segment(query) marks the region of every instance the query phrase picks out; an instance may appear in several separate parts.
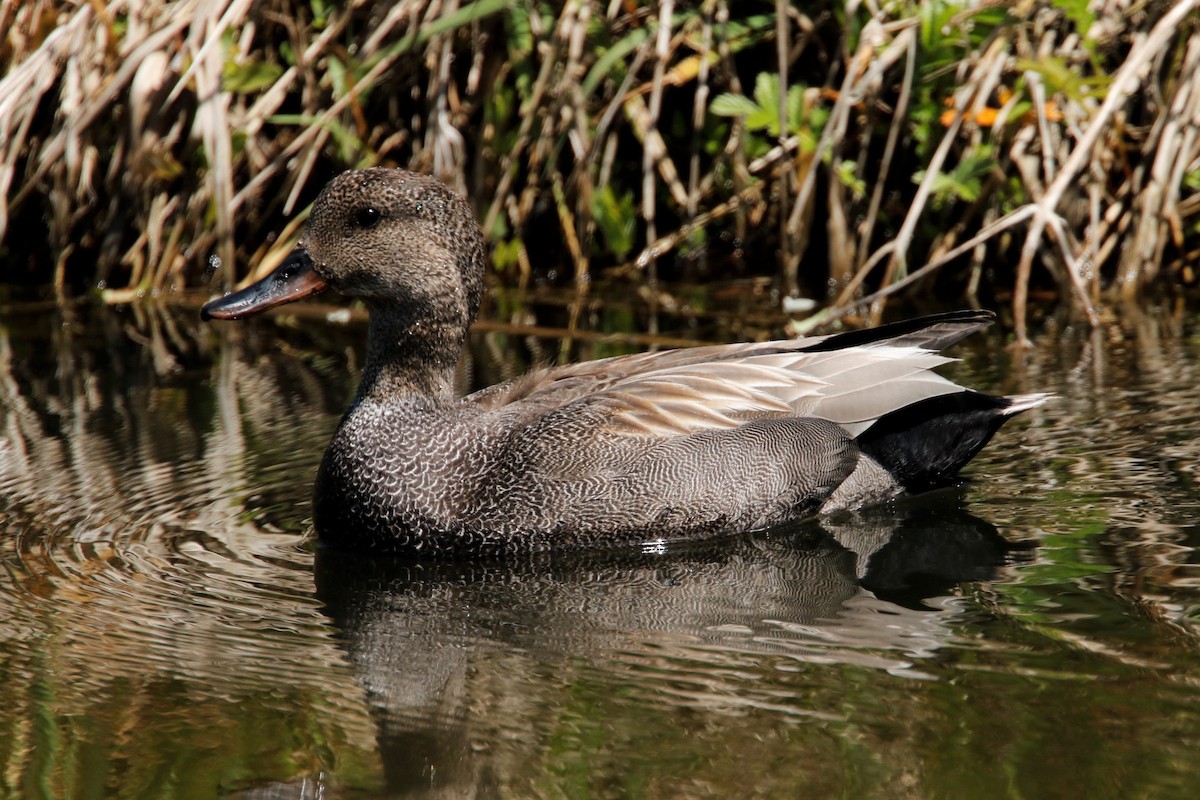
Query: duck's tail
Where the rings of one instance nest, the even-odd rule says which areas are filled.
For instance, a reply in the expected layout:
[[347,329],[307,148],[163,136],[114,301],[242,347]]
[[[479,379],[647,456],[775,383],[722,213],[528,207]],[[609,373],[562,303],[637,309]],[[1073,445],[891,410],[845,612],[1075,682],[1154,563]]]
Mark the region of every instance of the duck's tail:
[[1009,401],[1009,405],[1003,410],[1004,415],[1009,416],[1013,416],[1024,411],[1040,406],[1049,401],[1055,399],[1054,393],[1031,393],[1029,394],[1008,396],[1004,398]]
[[893,411],[883,416],[857,439],[860,449],[880,464],[909,492],[921,492],[952,483],[958,473],[988,442],[999,428],[1012,416],[1041,405],[1051,398],[1050,393],[998,397],[968,390],[929,398]]

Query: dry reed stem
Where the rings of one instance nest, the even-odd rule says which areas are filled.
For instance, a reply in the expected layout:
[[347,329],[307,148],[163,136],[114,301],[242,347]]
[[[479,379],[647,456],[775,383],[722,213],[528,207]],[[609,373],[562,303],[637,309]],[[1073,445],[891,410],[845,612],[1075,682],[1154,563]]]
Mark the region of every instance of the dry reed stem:
[[[910,46],[909,37],[916,36],[912,25],[902,26],[898,29],[890,29],[873,20],[863,29],[861,45],[848,66],[833,109],[816,147],[816,153],[821,157],[832,152],[833,142],[841,140],[845,135],[851,108],[865,99],[867,87],[880,84],[884,73],[892,67]],[[800,224],[801,219],[812,211],[810,204],[818,171],[813,164],[806,174],[788,218],[788,231],[801,240],[801,245],[793,255],[787,274],[797,270],[807,245],[807,236]],[[865,266],[851,283],[856,287],[869,271]],[[886,36],[898,30],[899,34],[883,47]],[[842,298],[848,298],[853,289],[842,293]],[[886,246],[889,253],[895,252],[895,245]],[[863,238],[863,250],[869,242],[869,238]],[[851,250],[847,236],[847,245],[842,249]],[[877,261],[871,260],[872,268]]]
[[[855,296],[888,297],[966,253],[967,296],[979,293],[985,265],[1019,248],[1009,243],[1014,218],[1029,223],[1016,267],[1012,307],[1023,342],[1030,278],[1042,268],[1090,319],[1101,296],[1140,293],[1161,273],[1189,274],[1200,202],[1192,192],[1200,170],[1200,34],[1195,33],[1195,0],[1136,13],[1119,1],[1093,5],[1090,34],[1045,0],[988,17],[1000,4],[977,4],[956,13],[931,40],[914,11],[847,0],[844,17],[861,27],[839,31],[827,17],[813,22],[783,1],[764,7],[776,15],[746,36],[741,8],[720,0],[643,6],[570,0],[548,16],[494,0],[451,0],[334,6],[317,29],[305,4],[139,0],[77,5],[37,1],[0,7],[0,20],[12,22],[12,65],[0,83],[0,236],[16,212],[50,219],[55,281],[65,290],[70,260],[95,251],[98,281],[127,280],[106,295],[115,301],[187,285],[210,252],[221,257],[224,284],[267,268],[293,240],[318,176],[348,166],[394,162],[434,171],[486,206],[485,229],[513,246],[521,284],[534,274],[524,242],[552,196],[577,288],[607,259],[594,210],[602,188],[634,201],[640,213],[633,257],[611,273],[657,279],[657,260],[694,241],[702,260],[718,235],[693,236],[705,222],[739,242],[759,221],[783,231],[776,274],[787,294],[834,284],[830,313],[862,306]],[[817,146],[780,123],[778,137],[733,118],[717,142],[708,99],[755,81],[738,54],[750,46],[760,54],[744,60],[778,73],[776,104],[786,118],[789,88],[811,79],[804,114],[818,106],[825,125],[804,129]],[[937,183],[970,159],[990,162],[977,195],[947,196]],[[472,134],[498,90],[520,107],[506,130]],[[1115,77],[1102,104],[1054,75],[1055,62],[1087,80]],[[256,90],[229,91],[229,69],[278,65]],[[924,47],[959,53],[942,72],[926,71]],[[517,45],[509,23],[526,13],[529,44]],[[48,9],[59,12],[58,26],[42,32],[35,23]],[[936,104],[953,91],[953,112],[942,126]],[[826,58],[827,76],[802,77],[798,71]],[[912,143],[919,125],[928,144],[917,163]],[[283,30],[295,58],[285,63],[278,41]],[[623,56],[600,70],[606,49],[619,47]],[[1138,85],[1152,90],[1141,104],[1127,102]],[[1005,172],[1021,177],[1017,193],[998,178]],[[296,112],[300,125],[281,124],[275,115]],[[989,32],[964,45],[976,21]],[[828,249],[802,262],[813,241]]]
[[[1195,133],[1193,121],[1200,108],[1200,84],[1197,80],[1197,68],[1200,63],[1200,35],[1193,35],[1189,41],[1179,80],[1180,86],[1167,114],[1159,117],[1163,124],[1150,173],[1150,181],[1139,197],[1139,222],[1125,261],[1136,265],[1138,280],[1147,281],[1155,277],[1167,243],[1172,239],[1172,230],[1179,227],[1177,209],[1178,191]],[[1135,283],[1132,279],[1122,290],[1128,296]],[[1181,236],[1175,236],[1177,244],[1181,244]],[[1085,259],[1081,252],[1078,261]]]
[[[665,69],[670,52],[671,34],[671,18],[674,6],[673,0],[662,0],[659,7],[659,21],[654,50],[654,62],[649,105],[642,114],[640,97],[632,97],[625,105],[626,110],[640,127],[643,143],[642,180],[642,214],[647,227],[647,238],[656,239],[656,182],[654,176],[654,168],[663,162],[666,153],[657,126],[661,110]],[[686,194],[679,183],[676,171],[672,165],[670,171],[672,179],[667,182],[673,186],[677,202],[682,194],[682,200],[686,205]]]
[[701,133],[703,129],[708,109],[710,56],[713,46],[712,19],[715,13],[716,0],[705,0],[702,9],[703,18],[695,96],[693,100],[691,121],[693,132],[689,162],[686,206],[686,217],[689,222],[693,220],[699,211],[701,175]]
[[[89,97],[81,99],[79,112],[70,120],[68,133],[52,137],[37,155],[35,171],[7,204],[0,198],[4,211],[0,215],[0,221],[7,221],[7,208],[20,205],[37,186],[39,181],[65,154],[73,136],[78,137],[102,114],[107,112],[121,91],[129,84],[144,59],[164,46],[188,25],[192,1],[181,6],[179,17],[156,31],[125,57],[114,75]],[[20,131],[26,130],[44,93],[52,83],[58,66],[66,60],[74,38],[91,23],[91,6],[82,6],[67,26],[56,29],[27,61],[35,74],[41,73],[43,80],[32,79],[25,70],[17,69],[0,81],[0,112],[10,111],[14,114],[0,113],[0,119],[17,120]],[[10,158],[15,160],[26,137],[21,135],[6,143],[13,151]],[[0,224],[0,237],[7,229]]]
[[539,106],[547,91],[557,60],[558,49],[557,42],[552,39],[542,52],[541,66],[529,100],[521,108],[521,121],[507,167],[502,172],[483,225],[484,232],[492,230],[518,175],[518,166],[525,151],[530,145],[532,127],[535,117],[533,110]]
[[187,79],[194,76],[199,103],[197,110],[197,123],[209,161],[207,175],[210,194],[215,212],[218,255],[221,261],[222,277],[226,283],[232,282],[235,250],[232,215],[233,186],[231,129],[228,119],[230,96],[221,88],[224,54],[213,44],[221,42],[221,35],[229,26],[241,21],[250,6],[249,0],[240,0],[232,3],[218,15],[220,4],[210,3],[204,9],[201,16],[202,24],[192,26],[188,44],[192,52],[191,64],[168,98],[168,103],[175,99]]
[[[1016,345],[1027,348],[1032,344],[1027,335],[1027,314],[1028,288],[1033,259],[1050,218],[1054,215],[1065,191],[1092,155],[1093,149],[1119,107],[1141,82],[1140,73],[1155,56],[1165,48],[1184,20],[1196,8],[1197,0],[1182,0],[1163,16],[1155,25],[1145,39],[1135,45],[1117,73],[1100,108],[1083,133],[1063,167],[1048,187],[1044,196],[1035,206],[1036,212],[1032,218],[1018,264],[1013,304]],[[1076,259],[1070,258],[1066,263],[1073,266]],[[1090,317],[1095,324],[1094,311]]]
[[1035,206],[1026,205],[1008,214],[986,227],[975,236],[920,268],[909,273],[904,277],[868,295],[843,304],[828,307],[808,319],[789,324],[788,331],[794,335],[802,335],[823,325],[827,325],[860,308],[866,307],[897,293],[903,289],[934,273],[946,264],[992,239],[1004,231],[1030,219],[1035,214]]
[[[892,121],[888,130],[888,134],[880,164],[880,177],[875,183],[860,236],[861,245],[858,251],[864,253],[872,239],[880,207],[897,146],[904,122],[907,118],[916,68],[917,50],[918,41],[915,31],[908,31],[906,35],[906,52],[905,71]],[[851,290],[848,294],[845,290],[839,298],[839,303],[847,301],[855,290]],[[867,274],[860,270],[866,265],[859,264],[861,279],[856,276],[858,284]]]
[[1003,61],[1004,42],[998,38],[989,48],[973,71],[972,78],[967,81],[963,93],[955,100],[958,109],[942,140],[931,159],[895,240],[895,247],[891,250],[882,285],[888,286],[896,274],[903,278],[907,271],[907,253],[915,232],[915,228],[931,195],[933,182],[945,164],[963,121],[965,110],[978,108],[998,83]]
[[[787,126],[782,122],[787,119],[789,61],[788,57],[789,43],[787,10],[790,3],[785,0],[775,0],[775,25],[777,70],[779,76],[776,100],[780,118],[779,141],[783,142],[788,135]],[[799,290],[798,267],[799,256],[793,256],[791,246],[794,236],[787,219],[780,215],[779,225],[780,247],[780,258],[784,266],[784,290],[789,297],[798,295]],[[786,208],[790,194],[789,186],[793,171],[784,169],[777,172],[779,204]]]
[[627,278],[644,271],[654,260],[670,252],[695,232],[711,222],[722,218],[745,206],[751,198],[761,199],[762,186],[755,184],[743,189],[740,194],[706,212],[700,214],[676,230],[647,245],[633,260],[623,265],[611,268],[608,272],[610,277]]
[[[906,53],[906,78],[889,133],[883,159],[882,171],[885,178],[893,155],[892,149],[899,134],[899,126],[907,109],[907,91],[910,86],[910,69],[915,55],[916,33],[911,27],[903,31],[891,42],[874,67],[881,73],[896,61],[901,50]],[[882,258],[895,253],[898,246],[894,241],[884,245],[860,267],[858,271],[843,288],[835,303],[838,307],[848,302],[872,270]],[[874,224],[873,209],[876,213],[885,182],[880,180],[871,201],[866,229],[861,239],[863,253],[870,242],[870,235]],[[843,86],[843,95],[849,99],[849,87]]]

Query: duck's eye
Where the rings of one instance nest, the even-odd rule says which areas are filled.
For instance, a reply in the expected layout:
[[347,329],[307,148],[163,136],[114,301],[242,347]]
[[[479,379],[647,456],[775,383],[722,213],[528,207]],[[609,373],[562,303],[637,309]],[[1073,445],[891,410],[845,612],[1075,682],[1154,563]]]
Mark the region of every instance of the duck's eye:
[[355,213],[355,220],[358,226],[364,229],[369,229],[378,224],[382,216],[378,209],[371,207],[367,207],[359,209]]

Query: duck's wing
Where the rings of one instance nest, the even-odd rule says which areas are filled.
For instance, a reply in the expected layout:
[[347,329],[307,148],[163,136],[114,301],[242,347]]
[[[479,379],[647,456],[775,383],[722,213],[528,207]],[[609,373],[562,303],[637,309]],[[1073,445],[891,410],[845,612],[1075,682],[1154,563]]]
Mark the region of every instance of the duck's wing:
[[883,415],[927,398],[965,390],[930,370],[951,360],[935,352],[993,321],[989,312],[955,312],[868,330],[805,339],[705,347],[620,357],[544,370],[467,398],[489,409],[517,402],[547,410],[581,404],[605,406],[606,429],[626,435],[675,435],[709,429],[735,428],[750,419],[778,416],[821,417],[840,424],[852,435],[859,435]]

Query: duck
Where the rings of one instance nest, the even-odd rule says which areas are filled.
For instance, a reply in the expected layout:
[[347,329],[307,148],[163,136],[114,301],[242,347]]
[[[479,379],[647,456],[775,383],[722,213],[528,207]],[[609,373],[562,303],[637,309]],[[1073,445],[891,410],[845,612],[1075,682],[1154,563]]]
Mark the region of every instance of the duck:
[[313,489],[313,526],[320,541],[336,549],[384,554],[454,558],[486,558],[559,551],[666,546],[673,542],[762,530],[811,517],[864,508],[949,485],[1007,420],[1048,400],[1048,394],[994,396],[959,385],[933,370],[950,361],[941,351],[995,321],[988,310],[954,311],[858,330],[793,339],[680,348],[535,369],[521,377],[462,396],[455,393],[454,373],[484,292],[485,242],[475,214],[464,198],[438,179],[394,167],[345,171],[322,188],[295,248],[271,274],[241,290],[213,300],[202,308],[203,320],[243,319],[328,289],[363,302],[369,311],[365,360],[358,388],[323,455]]

